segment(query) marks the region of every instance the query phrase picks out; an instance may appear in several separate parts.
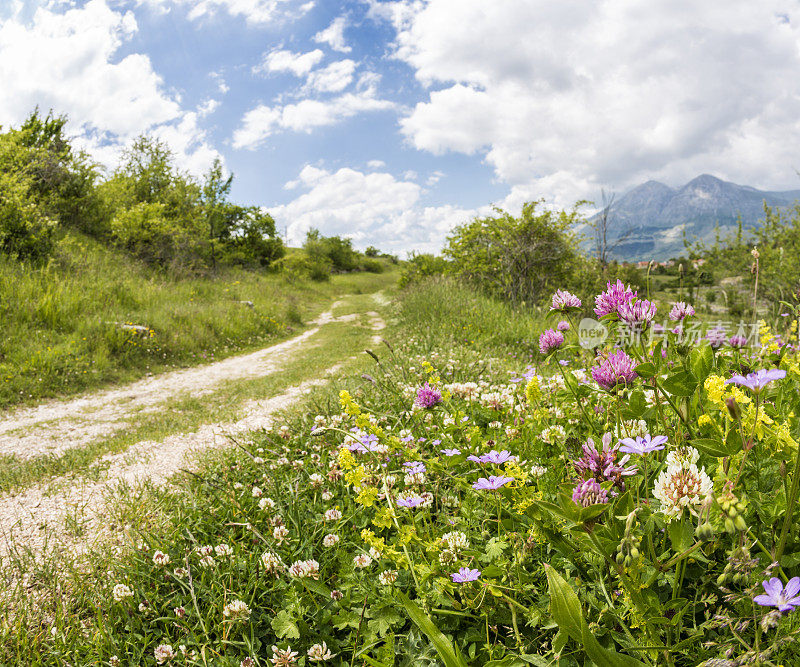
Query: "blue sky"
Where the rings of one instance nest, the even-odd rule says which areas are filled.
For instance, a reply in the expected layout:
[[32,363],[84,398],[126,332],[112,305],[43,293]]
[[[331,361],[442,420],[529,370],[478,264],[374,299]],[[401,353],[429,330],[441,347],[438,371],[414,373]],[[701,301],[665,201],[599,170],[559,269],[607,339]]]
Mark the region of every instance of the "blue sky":
[[436,251],[452,226],[488,211],[492,203],[516,212],[524,201],[545,198],[551,206],[567,206],[579,199],[599,199],[600,188],[620,192],[651,177],[676,186],[703,172],[766,189],[798,188],[796,147],[800,134],[800,16],[795,1],[630,1],[459,0],[4,0],[0,5],[0,77],[5,89],[0,105],[0,124],[16,125],[37,105],[67,114],[79,143],[105,164],[112,166],[125,145],[144,131],[170,142],[182,167],[200,175],[218,155],[235,175],[234,200],[264,206],[295,244],[312,225],[326,233],[350,235],[359,248],[371,244],[393,252]]

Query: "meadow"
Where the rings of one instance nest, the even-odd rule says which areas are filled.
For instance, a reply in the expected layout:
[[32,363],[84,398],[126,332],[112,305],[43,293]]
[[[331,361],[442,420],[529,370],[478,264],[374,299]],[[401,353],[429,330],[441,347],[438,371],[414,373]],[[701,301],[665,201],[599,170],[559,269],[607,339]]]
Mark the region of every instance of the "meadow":
[[[800,539],[794,514],[800,486],[797,312],[760,326],[757,338],[744,342],[731,335],[689,339],[696,316],[689,304],[653,303],[617,282],[589,301],[558,290],[541,315],[491,299],[455,282],[436,278],[408,287],[398,297],[386,341],[347,366],[346,378],[330,384],[267,428],[207,457],[199,473],[181,475],[170,489],[146,486],[121,492],[114,499],[119,538],[113,547],[93,553],[80,569],[49,562],[17,588],[2,625],[2,663],[37,665],[311,665],[638,665],[790,665],[798,663],[796,606],[800,606]],[[594,349],[578,345],[578,320],[588,312],[601,320],[612,336]],[[671,328],[656,330],[663,318]]]

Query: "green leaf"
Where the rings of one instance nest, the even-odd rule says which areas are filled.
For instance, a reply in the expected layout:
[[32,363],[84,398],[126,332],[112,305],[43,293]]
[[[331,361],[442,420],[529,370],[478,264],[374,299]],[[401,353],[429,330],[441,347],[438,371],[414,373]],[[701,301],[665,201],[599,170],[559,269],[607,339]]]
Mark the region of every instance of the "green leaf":
[[635,368],[636,373],[641,377],[645,379],[655,377],[657,370],[654,364],[649,362],[644,363],[640,364]]
[[691,441],[691,445],[701,452],[711,456],[721,458],[732,455],[734,451],[724,443],[719,440],[711,438],[697,438]]
[[692,396],[696,390],[697,382],[688,372],[681,370],[666,378],[662,383],[663,388],[672,395],[677,396]]
[[287,638],[294,639],[299,639],[300,635],[299,629],[293,618],[287,611],[282,609],[278,613],[271,621],[271,626],[279,639]]
[[550,565],[545,565],[551,602],[550,606],[551,614],[561,630],[567,633],[578,645],[582,646],[587,656],[599,667],[645,667],[644,663],[629,656],[604,648],[591,633],[583,616],[579,600],[576,594],[566,581]]
[[445,667],[468,667],[466,662],[450,641],[416,603],[412,601],[400,591],[396,591],[395,596],[405,608],[410,618],[415,624],[428,638],[434,646]]
[[713,350],[708,342],[700,347],[693,349],[689,358],[689,366],[694,377],[698,383],[703,382],[709,375],[714,363],[714,359]]
[[644,394],[640,388],[631,393],[627,404],[626,415],[633,419],[639,419],[647,409],[647,406]]
[[379,609],[372,620],[368,622],[369,629],[376,633],[379,637],[383,637],[390,630],[392,626],[398,624],[403,620],[402,616],[389,606],[386,606]]
[[673,521],[667,525],[668,532],[673,548],[676,552],[681,552],[689,548],[694,541],[693,528],[690,522],[686,521]]

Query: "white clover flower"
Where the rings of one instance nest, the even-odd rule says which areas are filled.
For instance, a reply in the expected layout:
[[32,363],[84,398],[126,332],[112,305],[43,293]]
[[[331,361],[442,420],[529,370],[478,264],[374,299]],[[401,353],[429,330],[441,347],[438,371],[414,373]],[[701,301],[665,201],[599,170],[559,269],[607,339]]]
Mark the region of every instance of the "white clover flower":
[[329,491],[325,490],[321,495],[322,500],[326,502],[330,501],[333,497],[333,494]]
[[327,534],[323,539],[323,545],[328,548],[336,545],[340,540],[339,536],[335,534]]
[[373,546],[370,548],[368,553],[373,560],[380,560],[382,554],[381,554],[380,550]]
[[201,556],[209,556],[213,555],[214,551],[214,547],[211,545],[201,546],[196,548],[196,552]]
[[288,667],[297,663],[298,652],[291,650],[291,646],[289,646],[285,649],[280,649],[274,645],[272,647],[273,657],[269,659],[275,667]]
[[386,586],[393,584],[397,579],[399,573],[395,570],[385,570],[378,575],[378,579],[380,584]]
[[236,482],[235,484],[234,482],[233,488],[236,490],[240,490],[245,487],[244,486],[241,482]]
[[469,547],[469,541],[466,535],[460,531],[454,531],[446,533],[442,536],[441,541],[444,544],[452,551],[456,553]]
[[175,614],[178,618],[184,618],[186,615],[186,611],[184,607],[180,606],[173,609],[173,610]]
[[261,561],[266,573],[274,572],[276,575],[283,568],[279,557],[271,551],[265,551],[261,557]]
[[273,537],[280,545],[289,534],[288,529],[284,526],[280,525],[273,528]]
[[309,480],[313,488],[317,488],[321,486],[324,482],[324,478],[318,473],[314,473],[309,476]]
[[170,563],[170,556],[160,551],[156,551],[153,555],[152,561],[156,566],[163,567]]
[[233,549],[227,544],[223,543],[215,547],[215,552],[218,557],[222,558],[231,556],[233,553]]
[[313,662],[318,662],[331,660],[338,654],[332,654],[323,640],[322,644],[316,644],[310,647],[307,653],[309,660]]
[[252,497],[257,498],[261,497],[263,493],[261,489],[259,487],[255,486],[254,486],[251,491]]
[[233,600],[223,607],[223,615],[224,617],[233,621],[243,621],[248,619],[251,613],[249,607],[244,601],[238,600]]
[[206,569],[215,567],[216,563],[215,559],[211,556],[203,556],[199,561],[199,566]]
[[695,463],[685,463],[681,465],[673,463],[666,468],[655,482],[653,494],[661,504],[661,511],[669,518],[674,518],[679,516],[684,508],[692,510],[693,506],[702,505],[712,491],[713,483],[702,467],[699,471]]
[[699,454],[698,450],[690,446],[682,446],[684,447],[679,447],[667,453],[666,460],[667,466],[675,465],[696,464],[699,459]]
[[275,501],[271,498],[267,497],[264,497],[259,500],[259,508],[262,510],[271,509],[275,509],[276,505]]
[[543,430],[540,436],[543,441],[549,444],[556,444],[562,442],[566,439],[566,433],[564,429],[561,425],[553,425]]
[[176,657],[176,653],[170,644],[159,644],[154,650],[154,656],[158,665],[162,665]]
[[337,521],[341,519],[342,515],[341,511],[336,508],[331,508],[326,511],[324,515],[325,521]]
[[185,568],[181,567],[177,567],[173,572],[173,576],[177,578],[181,579],[187,576],[188,572]]
[[118,584],[113,587],[112,596],[116,602],[121,602],[128,598],[133,597],[134,593],[127,585],[123,584]]
[[404,482],[406,486],[423,485],[425,482],[425,476],[424,472],[419,472],[417,473],[409,473],[404,476]]
[[110,667],[119,667],[121,664],[119,657],[116,655],[112,655],[109,659],[109,663]]
[[372,564],[373,560],[370,555],[366,554],[361,554],[353,558],[353,562],[355,567],[361,569],[365,568]]
[[293,562],[288,571],[289,575],[296,578],[312,578],[318,581],[319,577],[319,563],[313,559]]

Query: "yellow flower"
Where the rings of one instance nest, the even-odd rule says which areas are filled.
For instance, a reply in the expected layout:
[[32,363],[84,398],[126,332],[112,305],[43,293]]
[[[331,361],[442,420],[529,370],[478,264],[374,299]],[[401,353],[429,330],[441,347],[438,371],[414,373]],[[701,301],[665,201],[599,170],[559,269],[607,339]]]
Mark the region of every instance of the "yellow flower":
[[702,414],[698,419],[698,424],[701,426],[710,425],[714,422],[708,414]]
[[356,498],[356,502],[366,507],[370,507],[374,505],[378,495],[378,490],[373,487],[363,487]]
[[704,383],[704,387],[711,402],[716,404],[720,404],[724,407],[721,400],[725,390],[724,379],[720,376],[711,374],[707,377]]
[[538,376],[534,376],[527,382],[525,389],[525,396],[528,403],[531,404],[540,400],[541,398],[541,390]]
[[348,470],[355,466],[356,461],[352,454],[346,447],[343,447],[338,450],[337,460],[340,467],[346,470]]

